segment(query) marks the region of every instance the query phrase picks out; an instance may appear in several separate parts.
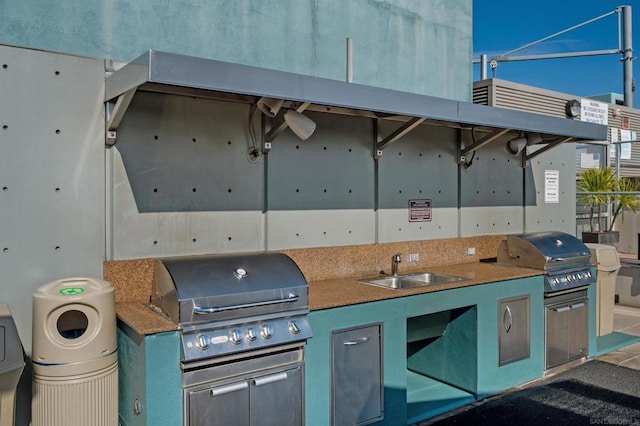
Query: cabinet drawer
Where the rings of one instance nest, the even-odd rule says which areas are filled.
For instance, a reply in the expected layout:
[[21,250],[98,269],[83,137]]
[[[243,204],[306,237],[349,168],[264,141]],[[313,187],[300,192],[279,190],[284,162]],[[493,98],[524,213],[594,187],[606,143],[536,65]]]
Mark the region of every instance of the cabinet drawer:
[[332,337],[332,425],[362,425],[381,420],[383,416],[382,346],[381,348],[382,325],[376,324],[351,329],[334,331]]

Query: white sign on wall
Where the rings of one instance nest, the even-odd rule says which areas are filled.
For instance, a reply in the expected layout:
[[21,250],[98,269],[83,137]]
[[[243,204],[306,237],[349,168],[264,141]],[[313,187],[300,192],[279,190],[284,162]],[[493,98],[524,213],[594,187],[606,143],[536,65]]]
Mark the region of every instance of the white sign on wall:
[[612,127],[610,129],[611,134],[610,155],[611,158],[615,158],[616,154],[616,146],[620,144],[620,159],[631,159],[631,142],[627,143],[621,143],[627,141],[636,141],[636,132],[627,129],[623,129]]
[[591,167],[599,168],[599,155],[591,153],[586,153],[582,152],[580,156],[580,167],[583,168],[593,168]]
[[559,203],[559,170],[545,170],[545,194],[544,203]]
[[609,157],[611,158],[615,158],[616,154],[616,143],[620,141],[620,129],[611,126],[610,131],[610,140],[611,142],[609,146]]
[[[631,159],[631,143],[620,143],[620,159]],[[632,141],[632,131],[625,129],[620,129],[620,141]]]
[[581,101],[581,112],[580,117],[581,121],[594,123],[604,125],[608,125],[608,105],[609,104],[605,103],[583,98]]

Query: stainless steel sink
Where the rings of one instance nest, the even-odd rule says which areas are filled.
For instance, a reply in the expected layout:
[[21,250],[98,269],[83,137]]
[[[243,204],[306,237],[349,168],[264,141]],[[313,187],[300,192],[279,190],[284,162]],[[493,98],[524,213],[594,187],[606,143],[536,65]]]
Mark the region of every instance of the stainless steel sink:
[[407,289],[437,284],[442,284],[466,280],[467,278],[435,273],[425,272],[426,273],[421,273],[393,276],[389,276],[362,280],[361,282],[382,287],[393,289]]
[[441,284],[466,280],[466,278],[442,274],[441,274],[427,272],[425,273],[412,274],[403,276],[404,279],[409,280],[413,280],[421,282],[425,284]]

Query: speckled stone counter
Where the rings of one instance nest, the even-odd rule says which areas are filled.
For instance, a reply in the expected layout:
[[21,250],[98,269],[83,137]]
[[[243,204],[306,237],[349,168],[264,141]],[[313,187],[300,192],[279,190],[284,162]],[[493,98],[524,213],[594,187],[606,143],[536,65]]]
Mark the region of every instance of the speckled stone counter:
[[[388,289],[364,283],[354,279],[334,279],[309,282],[309,300],[310,310],[318,310],[401,297],[446,290],[463,287],[541,275],[541,271],[532,269],[501,266],[491,263],[467,263],[463,264],[433,267],[428,268],[428,272],[450,275],[467,278],[467,280],[441,284],[434,284],[413,289],[399,290]],[[417,272],[426,272],[425,268],[413,271],[406,271],[406,273]]]
[[178,329],[177,325],[172,321],[148,306],[147,304],[139,302],[120,302],[116,304],[116,312],[118,319],[126,324],[140,335],[146,335],[176,330]]
[[[429,267],[427,271],[467,278],[466,280],[444,284],[436,284],[413,289],[401,290],[388,289],[367,284],[358,281],[361,277],[309,281],[309,302],[310,310],[319,310],[413,295],[514,279],[540,275],[541,271],[532,269],[508,267],[489,263],[467,263],[454,265]],[[176,330],[176,324],[147,306],[148,296],[146,300],[129,302],[116,302],[116,311],[119,319],[129,326],[140,335],[144,335]],[[403,271],[403,273],[418,272],[424,272],[425,269]]]
[[[540,271],[529,269],[505,267],[490,263],[480,263],[480,259],[495,257],[502,235],[484,236],[403,242],[282,250],[295,261],[309,283],[309,306],[312,311],[406,296],[423,293],[539,275]],[[151,294],[154,270],[154,259],[139,259],[135,260],[109,261],[104,263],[104,278],[115,286],[116,311],[118,318],[138,333],[143,335],[175,330],[178,326],[148,306]],[[405,290],[393,290],[362,283],[357,280],[367,277],[373,277],[381,271],[389,272],[392,256],[399,252],[406,259],[400,265],[399,274],[427,271],[468,278],[464,281]],[[411,253],[418,254],[418,262],[407,263],[406,258]],[[471,247],[476,254],[468,254]]]

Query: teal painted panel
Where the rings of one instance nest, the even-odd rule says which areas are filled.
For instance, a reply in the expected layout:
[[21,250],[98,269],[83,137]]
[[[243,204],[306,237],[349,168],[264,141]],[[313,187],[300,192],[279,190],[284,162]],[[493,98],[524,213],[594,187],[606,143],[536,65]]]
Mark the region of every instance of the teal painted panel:
[[[180,364],[180,344],[178,332],[172,332],[141,336],[134,331],[124,323],[119,323],[117,333],[119,357],[119,421],[124,426],[142,426],[175,425],[182,424],[182,390]],[[139,400],[140,412],[136,413],[133,406]]]
[[406,329],[405,330],[406,318],[403,313],[404,298],[386,301],[349,306],[342,308],[310,312],[309,319],[313,332],[313,337],[308,340],[305,355],[306,426],[325,426],[331,423],[331,413],[330,409],[331,391],[330,387],[331,335],[332,330],[370,324],[384,320],[383,345],[384,417],[379,425],[397,425],[405,422],[407,417],[406,408]]
[[182,424],[182,388],[180,364],[180,342],[179,331],[149,335],[145,337],[146,355],[146,385],[147,389],[146,408],[147,421],[149,426],[162,425],[177,425]]
[[408,347],[407,368],[412,371],[438,380],[474,394],[477,392],[478,363],[477,348],[479,343],[477,332],[478,328],[476,306],[466,308],[460,308],[452,310],[449,322],[442,336],[413,342]]
[[126,61],[133,59],[149,49],[153,49],[334,79],[344,80],[346,75],[346,37],[352,38],[354,46],[354,81],[358,83],[467,101],[471,99],[472,63],[472,0],[411,0],[340,2],[329,0],[273,0],[266,2],[247,0],[228,1],[176,0],[169,2],[116,0],[106,1],[65,0],[58,2],[43,2],[35,0],[3,2],[3,24],[0,28],[0,40],[7,44]]
[[[468,371],[476,371],[476,399],[489,396],[542,376],[544,369],[544,314],[542,277],[527,278],[475,286],[338,308],[311,312],[309,318],[315,336],[309,339],[306,352],[306,415],[307,425],[325,425],[330,423],[330,330],[352,327],[380,321],[384,322],[384,378],[385,418],[381,424],[395,425],[406,424],[409,415],[407,411],[408,394],[407,373],[407,318],[470,306],[474,308],[461,311],[469,316],[460,322],[465,324],[458,336],[477,334],[477,365],[468,367]],[[498,363],[498,300],[528,294],[531,298],[531,357],[500,367]],[[432,415],[442,412],[429,402],[429,390],[419,389],[420,397],[426,404],[412,404],[411,418],[422,418],[419,411],[423,405]],[[438,401],[440,391],[433,391],[432,400]],[[459,339],[463,343],[469,340],[468,336]],[[459,359],[450,358],[449,362],[455,364]],[[473,329],[464,330],[465,326]]]
[[145,354],[144,339],[138,335],[129,327],[123,323],[119,323],[117,331],[118,357],[118,370],[119,374],[118,378],[119,390],[118,400],[119,418],[120,423],[124,426],[136,426],[146,425],[146,410],[138,415],[134,414],[134,400],[145,401],[146,395],[145,385],[146,381]]

